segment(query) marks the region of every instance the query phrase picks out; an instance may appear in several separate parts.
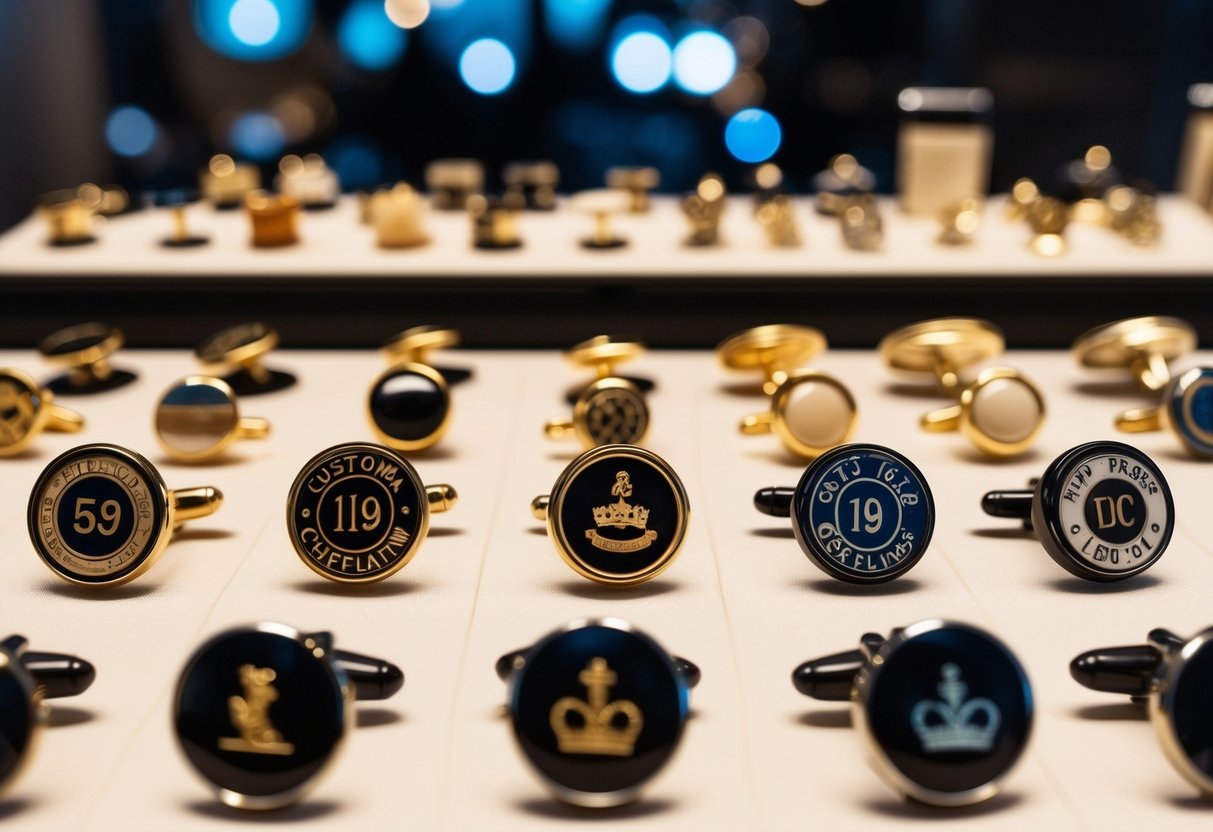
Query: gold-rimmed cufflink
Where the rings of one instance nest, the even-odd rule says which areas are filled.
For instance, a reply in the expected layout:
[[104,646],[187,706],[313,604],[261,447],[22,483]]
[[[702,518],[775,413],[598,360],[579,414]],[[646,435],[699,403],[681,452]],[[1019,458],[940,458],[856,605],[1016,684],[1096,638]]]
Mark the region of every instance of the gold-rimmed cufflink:
[[261,173],[257,166],[245,163],[238,163],[228,154],[217,154],[209,160],[207,168],[199,173],[199,188],[203,196],[218,210],[231,210],[239,208],[243,203],[246,195],[261,188]]
[[614,233],[611,227],[611,217],[630,211],[632,196],[624,189],[597,189],[577,193],[572,196],[568,206],[575,212],[591,216],[595,222],[595,229],[592,236],[582,238],[580,242],[585,249],[609,249],[627,246],[627,239]]
[[949,317],[921,321],[900,328],[882,338],[878,345],[878,352],[884,364],[891,369],[917,375],[930,374],[946,394],[956,396],[964,385],[961,376],[962,371],[994,358],[1003,353],[1006,341],[1000,329],[991,322],[982,319],[962,317]]
[[1160,239],[1162,231],[1161,221],[1157,212],[1157,199],[1155,195],[1141,188],[1122,185],[1117,185],[1108,189],[1103,198],[1105,209],[1106,221],[1111,230],[1122,235],[1134,245],[1144,247],[1156,245]]
[[[645,393],[655,390],[656,384],[652,378],[638,376],[625,376],[618,372],[619,365],[640,358],[646,351],[645,345],[638,341],[624,339],[609,335],[598,335],[580,342],[565,350],[564,359],[575,367],[590,369],[594,374],[594,380],[616,378],[626,380]],[[566,399],[570,405],[575,404],[585,390],[586,384],[577,384],[566,392]]]
[[872,193],[842,199],[838,204],[837,216],[839,220],[842,239],[847,248],[856,251],[870,252],[880,249],[884,240],[883,221],[879,201]]
[[608,188],[627,190],[631,197],[630,213],[645,213],[649,211],[651,202],[650,193],[660,185],[661,180],[660,173],[657,168],[644,166],[618,166],[607,169],[605,176],[605,183]]
[[641,444],[647,435],[650,422],[650,414],[643,392],[633,383],[623,378],[609,377],[597,379],[583,389],[574,403],[572,419],[552,419],[545,425],[544,432],[549,439],[561,439],[573,434],[585,449],[608,444]]
[[239,396],[249,396],[275,392],[294,386],[297,378],[289,372],[265,367],[262,362],[263,357],[279,344],[278,332],[264,322],[246,322],[221,331],[203,340],[195,349],[195,357],[206,367],[225,368],[230,371],[222,378]]
[[830,375],[815,371],[796,371],[787,376],[772,392],[770,410],[745,417],[738,428],[744,435],[763,435],[773,433],[778,436],[785,449],[794,456],[808,460],[815,459],[826,451],[844,443],[852,436],[858,421],[857,405],[853,396],[842,382]]
[[299,241],[298,227],[299,203],[294,197],[283,194],[270,194],[258,189],[245,194],[244,203],[251,225],[251,245],[256,248],[275,248],[293,245]]
[[239,416],[236,394],[223,379],[206,376],[193,375],[177,381],[164,392],[156,408],[153,422],[156,435],[162,450],[175,460],[183,462],[203,462],[221,457],[234,442],[241,439],[265,438],[270,433],[270,423],[264,419]]
[[972,243],[980,223],[983,204],[981,199],[976,197],[968,197],[940,210],[939,218],[942,228],[937,238],[938,243],[950,246],[968,245]]
[[430,163],[425,169],[425,181],[432,205],[437,211],[465,210],[471,197],[482,194],[484,190],[484,167],[479,161],[472,159],[438,159]]
[[519,219],[520,209],[499,197],[474,194],[467,199],[466,205],[472,226],[472,243],[475,248],[485,250],[507,250],[519,248],[523,245],[519,232]]
[[432,366],[444,376],[449,384],[459,383],[470,378],[473,372],[469,369],[438,366],[431,359],[431,353],[436,350],[446,349],[457,346],[461,343],[462,335],[460,331],[453,328],[429,325],[420,325],[405,330],[384,341],[381,348],[390,365],[401,363],[418,363]]
[[38,202],[38,213],[47,224],[46,244],[52,247],[71,247],[89,244],[97,241],[93,231],[93,225],[96,212],[85,204],[74,189],[65,189],[49,193],[41,197]]
[[727,191],[722,177],[715,173],[707,173],[700,179],[694,191],[683,198],[681,205],[682,211],[692,229],[685,243],[692,247],[716,246],[720,241],[719,227],[724,212],[727,206]]
[[558,477],[549,495],[537,497],[531,503],[532,516],[546,523],[549,536],[564,562],[580,576],[601,584],[617,587],[633,586],[648,581],[669,567],[680,551],[688,530],[690,506],[683,484],[671,466],[654,452],[632,445],[605,445],[585,451],[570,463]]
[[430,238],[425,229],[425,200],[407,182],[399,182],[391,188],[378,190],[368,199],[368,211],[371,223],[375,229],[377,245],[382,248],[410,248],[422,246],[428,243]]
[[1029,248],[1032,252],[1041,256],[1050,257],[1063,254],[1066,249],[1064,234],[1070,221],[1070,216],[1065,203],[1053,197],[1039,196],[1028,207],[1026,217],[1032,236],[1029,242]]
[[84,419],[80,414],[63,407],[53,404],[53,394],[40,388],[31,376],[14,368],[0,368],[0,457],[9,457],[22,453],[43,430],[62,432],[77,432],[83,429]]
[[114,390],[135,381],[137,377],[135,373],[113,367],[109,359],[124,343],[124,336],[121,330],[111,325],[98,322],[90,322],[58,330],[45,338],[38,345],[38,352],[50,365],[68,367],[68,372],[49,381],[46,387],[59,395],[86,395]]
[[471,369],[433,365],[430,355],[433,351],[458,345],[462,337],[458,330],[427,325],[410,328],[387,340],[382,347],[390,366],[371,385],[367,401],[367,413],[377,439],[385,445],[404,452],[420,451],[435,445],[449,429],[452,415],[450,387],[473,377]]
[[957,404],[927,413],[920,420],[921,427],[928,432],[944,432],[959,431],[986,455],[999,458],[1019,455],[1029,449],[1043,428],[1046,412],[1044,396],[1035,383],[1019,370],[1006,367],[984,369],[976,379],[960,390]]
[[1164,389],[1160,404],[1150,408],[1126,410],[1115,418],[1115,427],[1122,432],[1137,433],[1167,429],[1174,433],[1189,454],[1199,459],[1213,459],[1213,367],[1195,367],[1173,379]]
[[1094,145],[1088,148],[1081,159],[1073,160],[1062,167],[1060,178],[1063,191],[1062,195],[1068,206],[1069,219],[1074,222],[1099,225],[1107,224],[1106,208],[1103,199],[1108,190],[1122,181],[1120,172],[1112,163],[1112,154],[1106,146]]
[[804,365],[827,348],[828,342],[823,332],[815,327],[787,324],[775,324],[755,327],[738,332],[722,340],[715,348],[716,357],[726,369],[744,372],[759,371],[762,375],[761,392],[771,397],[792,371]]
[[172,229],[171,234],[161,239],[160,244],[168,248],[191,248],[209,243],[210,237],[190,233],[187,222],[186,209],[201,199],[197,192],[179,189],[156,193],[153,201],[156,207],[165,209],[171,217]]
[[761,201],[755,212],[755,219],[764,232],[769,243],[776,247],[799,247],[802,241],[796,216],[794,203],[787,194],[777,193]]
[[30,496],[27,517],[30,538],[39,557],[61,579],[80,586],[111,587],[131,581],[150,569],[162,554],[176,528],[187,521],[212,514],[222,505],[223,495],[213,486],[170,491],[156,468],[140,454],[111,444],[92,444],[75,447],[53,460],[38,477]]
[[559,169],[555,163],[545,160],[511,162],[504,167],[502,176],[507,195],[520,201],[524,209],[538,211],[551,211],[557,208],[557,189],[560,179]]
[[312,153],[302,157],[293,154],[284,156],[278,164],[279,172],[275,179],[275,188],[278,193],[295,199],[307,211],[326,210],[335,206],[340,196],[341,190],[337,173],[328,167],[322,156]]
[[1180,318],[1161,316],[1145,316],[1117,321],[1096,327],[1079,336],[1072,345],[1071,352],[1078,363],[1086,368],[1128,371],[1142,392],[1155,393],[1162,391],[1172,378],[1168,363],[1195,350],[1197,343],[1197,334],[1192,325]]

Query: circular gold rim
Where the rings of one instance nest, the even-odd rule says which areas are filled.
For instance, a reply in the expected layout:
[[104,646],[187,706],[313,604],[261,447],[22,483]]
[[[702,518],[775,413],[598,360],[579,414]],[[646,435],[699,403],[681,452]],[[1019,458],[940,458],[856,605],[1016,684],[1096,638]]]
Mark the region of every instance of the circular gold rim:
[[[108,358],[125,344],[124,335],[120,329],[114,326],[99,322],[89,322],[58,330],[45,338],[38,344],[38,351],[46,361],[54,366],[86,367]],[[54,354],[55,349],[63,344],[90,335],[98,336],[97,343],[71,353]]]
[[614,366],[641,357],[646,351],[642,342],[614,340],[611,335],[599,335],[578,343],[564,351],[565,359],[575,366],[593,368],[602,365]]
[[945,317],[916,322],[897,329],[880,340],[877,349],[883,362],[889,369],[915,373],[935,373],[942,362],[957,372],[997,357],[1005,350],[1005,339],[999,327],[988,320],[969,317]]
[[811,360],[828,348],[828,341],[822,330],[812,326],[789,324],[770,324],[750,328],[728,336],[716,346],[715,353],[722,366],[729,370],[742,371],[778,369],[793,369]]
[[[239,429],[240,415],[236,395],[230,386],[220,378],[202,375],[190,375],[178,380],[169,386],[160,397],[153,418],[153,430],[161,450],[177,461],[186,462],[200,462],[220,457],[239,437]],[[176,447],[166,440],[159,427],[159,415],[165,404],[165,400],[170,393],[183,386],[205,386],[213,388],[221,392],[232,406],[233,410],[232,422],[223,438],[207,448],[199,451],[187,451]]]
[[27,449],[45,428],[50,418],[50,406],[54,398],[50,390],[42,390],[32,376],[16,368],[0,368],[0,381],[4,381],[6,377],[24,386],[29,396],[38,399],[38,404],[29,426],[24,434],[14,442],[5,446],[0,446],[0,458],[15,456]]
[[605,390],[624,390],[634,396],[643,410],[644,418],[644,431],[632,442],[626,444],[641,445],[647,437],[651,427],[651,415],[644,395],[636,385],[626,379],[615,377],[604,377],[596,380],[583,389],[574,405],[572,420],[575,434],[585,450],[600,445],[589,432],[587,415],[590,406],[597,395]]
[[[1004,367],[985,370],[961,392],[960,401],[961,410],[960,423],[961,431],[979,450],[991,457],[1001,458],[1014,456],[1024,453],[1033,445],[1043,428],[1047,413],[1045,399],[1039,387],[1027,376],[1017,369]],[[1013,380],[1021,383],[1032,393],[1037,404],[1039,416],[1034,427],[1024,438],[1014,442],[1007,442],[995,439],[975,424],[972,417],[974,403],[981,390],[991,383],[999,380]]]
[[[440,441],[450,428],[453,415],[453,409],[449,386],[442,374],[429,365],[415,362],[401,362],[392,365],[377,376],[368,390],[365,400],[366,414],[372,430],[379,442],[394,450],[409,452],[425,450]],[[400,372],[412,372],[431,380],[439,389],[445,403],[445,411],[442,421],[436,429],[426,436],[416,440],[405,440],[390,435],[383,431],[374,418],[370,398],[386,378]]]
[[[801,371],[791,375],[778,386],[772,397],[771,410],[773,418],[773,428],[786,449],[793,454],[807,460],[812,460],[831,449],[848,442],[856,430],[858,422],[858,409],[856,400],[846,385],[832,375],[817,371]],[[788,425],[784,415],[794,389],[804,383],[819,383],[833,388],[843,396],[850,409],[850,416],[846,427],[838,441],[823,447],[810,445],[797,437]]]
[[420,325],[405,330],[393,336],[384,343],[382,348],[390,362],[406,361],[410,362],[425,363],[429,352],[436,350],[457,346],[461,341],[461,333],[458,329],[438,327],[431,325]]
[[1197,334],[1191,324],[1179,318],[1167,316],[1144,316],[1120,320],[1095,327],[1079,336],[1072,345],[1071,351],[1076,361],[1082,366],[1094,369],[1126,369],[1143,356],[1157,354],[1167,362],[1193,351],[1197,345]]
[[[213,334],[199,344],[195,351],[196,356],[201,363],[210,366],[249,366],[257,363],[259,359],[279,345],[279,336],[276,330],[263,322],[252,321],[230,327]],[[263,331],[255,338],[243,340],[229,347],[223,343],[226,338],[231,339],[244,328],[260,327]]]

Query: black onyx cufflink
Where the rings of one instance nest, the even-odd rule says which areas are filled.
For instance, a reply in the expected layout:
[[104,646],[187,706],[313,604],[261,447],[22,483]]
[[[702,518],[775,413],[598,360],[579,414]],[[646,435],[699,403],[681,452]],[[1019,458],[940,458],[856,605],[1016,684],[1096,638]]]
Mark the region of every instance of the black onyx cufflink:
[[602,584],[625,588],[648,581],[669,567],[678,554],[685,539],[689,520],[689,503],[681,480],[665,460],[648,450],[630,445],[607,445],[588,450],[572,461],[558,477],[550,495],[538,497],[531,503],[532,515],[546,522],[549,536],[566,564],[583,577]]
[[287,501],[288,534],[295,551],[303,563],[322,577],[340,583],[371,583],[385,579],[403,568],[416,554],[428,534],[430,513],[446,511],[457,503],[456,490],[449,485],[424,486],[412,465],[396,452],[386,447],[363,443],[346,443],[326,449],[307,462],[294,480]]
[[988,492],[982,499],[982,509],[991,516],[1021,519],[1025,527],[1036,531],[1045,550],[1055,562],[1076,576],[1093,581],[1117,581],[1136,575],[1151,567],[1164,554],[1175,527],[1173,498],[1163,474],[1146,454],[1130,446],[1116,442],[1099,441],[1076,446],[1053,461],[1031,490]]
[[49,381],[46,386],[55,393],[63,395],[84,395],[109,391],[129,384],[137,378],[135,373],[113,367],[109,359],[124,343],[123,333],[118,328],[102,323],[92,322],[58,330],[42,340],[38,346],[38,351],[49,364],[67,367],[67,372]]
[[1149,408],[1128,410],[1116,416],[1115,425],[1119,431],[1135,433],[1169,429],[1179,440],[1189,454],[1200,459],[1213,459],[1213,367],[1197,367],[1189,370],[1165,385],[1160,405]]
[[40,474],[32,490],[27,509],[27,524],[31,541],[43,562],[59,577],[71,583],[91,587],[113,587],[138,578],[156,563],[179,525],[217,512],[224,496],[212,486],[170,491],[156,468],[141,454],[110,444],[90,444],[73,448],[53,460]]
[[1023,668],[1009,648],[993,635],[970,624],[928,619],[895,631],[886,639],[872,632],[861,637],[860,648],[806,662],[795,670],[791,681],[799,692],[822,701],[851,701],[853,725],[862,733],[876,771],[887,784],[902,795],[933,806],[957,808],[993,798],[1029,743],[1033,718],[1033,693]]
[[463,368],[440,368],[429,365],[429,352],[458,344],[460,335],[456,330],[422,326],[404,331],[383,344],[391,366],[374,380],[368,393],[367,410],[373,431],[380,442],[395,449],[407,452],[424,450],[436,444],[448,430],[452,415],[450,385],[471,378],[471,371]]
[[161,240],[161,245],[168,248],[192,248],[209,243],[209,237],[190,233],[188,229],[186,211],[188,207],[201,199],[201,195],[196,191],[180,189],[155,193],[154,205],[168,211],[172,221],[172,233]]
[[646,785],[664,768],[679,746],[689,711],[689,689],[699,683],[700,670],[688,661],[669,655],[652,639],[620,619],[576,620],[527,649],[505,654],[496,663],[497,675],[509,684],[508,709],[516,742],[531,768],[554,796],[568,803],[593,808],[617,806],[635,800]]
[[610,444],[642,444],[650,426],[650,413],[644,394],[635,384],[625,378],[609,377],[598,379],[581,390],[573,404],[572,419],[553,419],[546,424],[544,430],[547,438],[560,439],[573,434],[585,449]]
[[83,429],[84,421],[81,415],[66,408],[53,404],[53,394],[47,390],[42,390],[28,374],[13,368],[0,368],[0,458],[17,455],[25,450],[43,430],[62,432],[77,432]]
[[270,424],[264,419],[240,416],[236,396],[231,387],[221,379],[204,376],[189,376],[174,383],[162,396],[154,413],[154,429],[161,448],[173,459],[183,462],[202,462],[222,457],[235,440],[257,439],[269,436]]
[[849,390],[842,382],[830,375],[815,371],[796,371],[787,376],[773,391],[769,411],[745,417],[739,425],[740,432],[747,435],[776,434],[787,451],[795,457],[808,460],[814,459],[826,451],[847,441],[854,432],[858,419],[856,402]]
[[195,349],[196,358],[207,367],[227,368],[230,372],[223,378],[239,396],[259,395],[287,389],[297,382],[293,374],[280,370],[265,368],[262,358],[279,344],[279,336],[276,330],[262,322],[250,322],[231,327],[206,338]]
[[264,623],[222,631],[198,648],[182,670],[176,690],[172,718],[178,744],[190,765],[214,789],[222,803],[239,809],[264,810],[280,808],[300,799],[326,773],[346,740],[355,700],[382,700],[392,696],[402,688],[405,679],[399,667],[379,659],[335,650],[331,633],[304,634],[284,624]]
[[1159,316],[1147,316],[1117,321],[1097,327],[1079,336],[1072,345],[1072,353],[1080,365],[1091,369],[1127,372],[1143,392],[1160,393],[1172,379],[1168,363],[1193,351],[1197,344],[1197,333],[1190,323],[1179,318]]
[[1209,627],[1188,640],[1164,629],[1151,630],[1145,645],[1096,649],[1082,654],[1070,663],[1070,674],[1083,686],[1098,691],[1131,696],[1134,702],[1145,705],[1167,758],[1180,774],[1206,798],[1213,798],[1213,722],[1209,718],[1208,694],[1213,684],[1213,629]]
[[772,397],[781,383],[787,380],[792,371],[802,366],[826,349],[828,345],[825,335],[815,327],[786,324],[775,324],[755,327],[733,334],[719,343],[715,349],[715,353],[722,366],[729,370],[744,372],[759,372],[762,376],[762,393]]
[[795,538],[810,561],[831,577],[853,583],[882,583],[900,576],[913,567],[927,550],[933,533],[935,514],[933,496],[924,476],[910,460],[895,451],[881,446],[856,443],[840,446],[822,455],[807,467],[795,488],[764,488],[754,495],[754,505],[759,511],[777,517],[791,517]]
[[0,767],[0,793],[4,792],[16,779],[28,764],[36,747],[49,710],[43,700],[74,696],[82,693],[90,687],[96,675],[93,665],[82,659],[68,655],[30,651],[26,649],[27,641],[23,636],[13,635],[0,642]]

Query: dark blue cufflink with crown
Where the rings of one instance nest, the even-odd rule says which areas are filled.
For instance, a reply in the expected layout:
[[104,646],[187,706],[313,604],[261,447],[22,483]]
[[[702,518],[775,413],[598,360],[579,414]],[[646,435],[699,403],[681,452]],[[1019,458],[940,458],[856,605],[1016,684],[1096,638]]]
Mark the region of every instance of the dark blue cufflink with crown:
[[943,807],[971,805],[993,797],[1027,746],[1033,721],[1033,694],[1024,670],[1012,652],[998,638],[972,625],[940,620],[926,620],[895,631],[886,639],[877,634],[864,634],[859,648],[803,663],[793,672],[793,684],[801,693],[819,700],[852,702],[852,723],[863,735],[878,774],[897,792],[926,804]]

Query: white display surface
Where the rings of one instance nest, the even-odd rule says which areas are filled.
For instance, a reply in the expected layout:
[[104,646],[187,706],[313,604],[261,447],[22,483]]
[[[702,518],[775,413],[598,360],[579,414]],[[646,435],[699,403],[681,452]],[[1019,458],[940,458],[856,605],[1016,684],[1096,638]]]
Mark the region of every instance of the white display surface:
[[[802,468],[783,456],[775,437],[742,437],[735,429],[742,416],[765,408],[741,376],[725,375],[707,352],[649,354],[628,370],[657,377],[650,446],[677,469],[692,500],[691,530],[680,559],[658,579],[630,591],[598,588],[569,571],[527,509],[531,498],[546,491],[578,449],[543,438],[543,422],[565,412],[562,392],[576,377],[555,353],[446,353],[439,363],[474,366],[476,378],[455,388],[453,428],[438,447],[414,459],[424,482],[454,484],[460,504],[433,519],[430,536],[410,566],[380,585],[347,587],[324,582],[299,562],[285,535],[284,501],[295,473],[314,453],[335,443],[372,438],[362,406],[367,386],[384,366],[376,353],[280,352],[267,363],[297,372],[302,383],[286,392],[241,400],[241,414],[271,419],[271,437],[237,444],[227,464],[188,466],[167,462],[152,440],[152,407],[170,381],[197,370],[190,353],[124,351],[114,364],[140,371],[137,384],[96,396],[58,399],[89,420],[81,435],[45,434],[20,458],[0,460],[0,608],[5,629],[29,636],[32,649],[78,653],[97,664],[97,682],[84,696],[52,702],[57,713],[29,769],[0,802],[4,830],[229,830],[243,821],[291,821],[306,829],[493,830],[568,828],[571,820],[622,830],[904,830],[933,819],[967,830],[1208,829],[1210,807],[1170,768],[1150,727],[1125,700],[1085,690],[1069,678],[1067,662],[1089,647],[1139,643],[1154,626],[1188,635],[1213,623],[1213,519],[1207,509],[1209,466],[1187,458],[1169,433],[1120,436],[1111,427],[1117,409],[1143,403],[1129,388],[1101,383],[1060,353],[1011,353],[1006,361],[1030,374],[1045,392],[1051,416],[1033,454],[1013,462],[987,463],[958,435],[924,434],[916,419],[940,402],[892,380],[872,352],[827,353],[815,367],[845,379],[860,404],[858,440],[891,445],[915,461],[929,480],[938,509],[934,541],[908,576],[876,587],[852,587],[829,579],[800,554],[787,520],[757,514],[750,501],[758,487],[795,484]],[[928,617],[951,617],[990,629],[1017,651],[1034,686],[1038,706],[1034,742],[1000,798],[970,810],[938,810],[907,804],[876,779],[843,704],[813,702],[794,691],[789,674],[804,659],[853,647],[863,631],[884,631]],[[360,706],[361,722],[342,757],[306,803],[269,816],[247,816],[220,806],[179,756],[169,723],[172,692],[183,661],[202,640],[225,626],[276,619],[306,630],[332,629],[340,647],[387,658],[403,666],[408,682],[396,698]],[[639,804],[605,813],[567,808],[550,799],[525,768],[499,712],[506,691],[493,672],[494,659],[574,618],[606,615],[626,618],[703,669],[682,749]],[[37,558],[26,534],[26,502],[35,477],[55,455],[80,443],[105,441],[127,446],[152,458],[172,489],[211,484],[227,495],[219,514],[190,523],[147,576],[109,592],[84,593],[58,580]],[[1063,450],[1093,439],[1127,439],[1154,457],[1173,487],[1178,523],[1170,549],[1150,572],[1124,583],[1098,586],[1067,575],[1014,522],[985,517],[978,503],[984,490],[1022,486]],[[0,352],[0,363],[48,375],[33,351]]]

